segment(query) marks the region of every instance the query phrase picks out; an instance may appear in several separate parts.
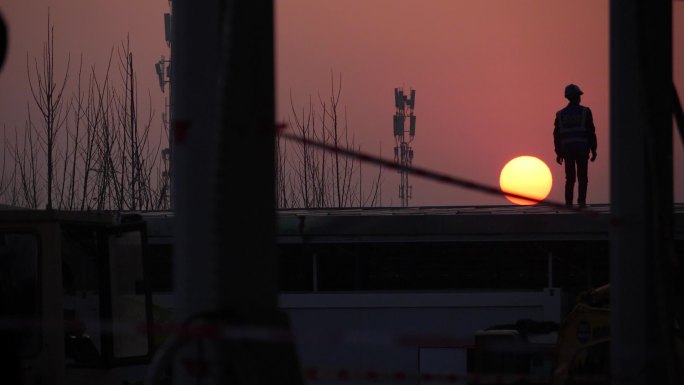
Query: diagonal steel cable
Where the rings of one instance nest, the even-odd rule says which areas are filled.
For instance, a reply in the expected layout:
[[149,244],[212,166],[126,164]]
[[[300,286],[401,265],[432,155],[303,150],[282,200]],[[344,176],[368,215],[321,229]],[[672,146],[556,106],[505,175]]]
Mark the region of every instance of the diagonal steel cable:
[[511,192],[502,191],[500,188],[474,181],[430,170],[425,168],[412,166],[403,166],[391,160],[384,159],[364,152],[344,148],[336,147],[327,143],[298,136],[290,133],[284,132],[285,125],[279,125],[277,132],[279,136],[291,141],[303,144],[310,145],[319,149],[339,154],[345,156],[357,159],[361,161],[396,170],[409,172],[411,174],[435,181],[485,193],[498,196],[506,195],[512,197],[532,201],[539,204],[563,210],[581,212],[585,214],[598,214],[591,210],[572,207],[567,207],[564,203],[546,199],[539,199]]

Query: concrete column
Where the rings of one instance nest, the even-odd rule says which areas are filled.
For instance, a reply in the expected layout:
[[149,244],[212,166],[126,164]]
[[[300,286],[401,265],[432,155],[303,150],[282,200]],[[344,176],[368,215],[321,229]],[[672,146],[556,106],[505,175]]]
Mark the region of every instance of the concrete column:
[[212,330],[221,330],[221,333],[192,338],[189,346],[180,352],[174,374],[176,383],[240,384],[259,385],[303,383],[292,341],[288,339],[289,325],[286,315],[277,309],[277,276],[275,246],[275,130],[273,4],[271,0],[173,0],[174,36],[172,93],[174,97],[172,121],[175,143],[175,175],[177,243],[174,269],[179,322],[192,317]]
[[675,382],[675,360],[673,346],[672,292],[670,258],[672,235],[673,202],[672,167],[672,110],[671,95],[672,73],[672,1],[610,0],[611,104],[610,108],[611,134],[611,200],[613,219],[611,234],[611,342],[612,384],[669,384]]

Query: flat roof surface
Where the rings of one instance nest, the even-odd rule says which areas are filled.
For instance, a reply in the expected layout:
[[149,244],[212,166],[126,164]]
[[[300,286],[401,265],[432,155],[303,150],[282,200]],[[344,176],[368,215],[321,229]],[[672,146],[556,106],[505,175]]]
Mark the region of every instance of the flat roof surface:
[[[532,206],[503,205],[499,206],[450,206],[395,208],[289,209],[282,209],[277,211],[278,221],[277,235],[279,243],[299,243],[303,242],[320,243],[351,242],[477,241],[528,241],[545,240],[553,241],[576,240],[609,240],[611,227],[616,221],[612,221],[609,204],[589,205],[587,211],[565,210],[554,207],[538,205]],[[152,238],[171,238],[175,215],[171,212],[149,212],[141,214],[148,224],[148,235]],[[684,240],[684,204],[675,204],[675,239]]]
[[[577,215],[608,214],[610,211],[610,205],[606,204],[598,204],[596,205],[591,205],[585,210],[570,210],[560,209],[552,206],[536,205],[523,206],[519,205],[453,206],[440,206],[406,207],[407,208],[393,207],[351,208],[341,208],[305,209],[301,208],[289,209],[279,209],[278,214],[282,216],[287,216],[291,215],[322,216],[340,215],[345,216],[359,216],[370,215],[374,216],[387,215],[474,215],[492,214],[494,215],[517,214],[560,214]],[[684,212],[684,204],[675,207],[675,211],[678,208]]]
[[74,224],[80,223],[85,224],[102,225],[119,224],[121,217],[127,213],[121,213],[109,211],[75,211],[53,210],[35,210],[18,208],[0,208],[0,224],[7,224],[45,222],[60,222]]
[[[612,220],[609,204],[592,205],[586,210],[565,210],[548,206],[465,206],[443,207],[329,209],[297,209],[279,210],[278,236],[281,242],[343,242],[356,241],[361,242],[384,241],[504,241],[547,240],[551,241],[576,240],[609,240],[610,229],[617,221]],[[684,204],[676,204],[675,209],[675,238],[684,240]]]

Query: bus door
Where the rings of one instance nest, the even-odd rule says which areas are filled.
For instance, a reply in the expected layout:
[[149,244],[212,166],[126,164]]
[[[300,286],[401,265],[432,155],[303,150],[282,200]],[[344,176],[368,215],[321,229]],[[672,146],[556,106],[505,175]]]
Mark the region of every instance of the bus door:
[[59,281],[55,273],[59,271],[58,231],[56,224],[45,222],[17,221],[0,224],[0,358],[3,364],[3,378],[7,383],[32,384],[47,378],[62,378],[64,369],[57,358],[63,349],[61,336],[59,332],[61,321],[58,317],[59,297],[58,298]]
[[62,232],[64,328],[67,383],[90,383],[96,381],[102,384],[127,382],[134,383],[143,380],[145,365],[149,362],[152,352],[152,335],[149,331],[152,314],[151,299],[146,280],[146,263],[145,259],[146,239],[144,223],[97,227],[80,225],[64,226]]

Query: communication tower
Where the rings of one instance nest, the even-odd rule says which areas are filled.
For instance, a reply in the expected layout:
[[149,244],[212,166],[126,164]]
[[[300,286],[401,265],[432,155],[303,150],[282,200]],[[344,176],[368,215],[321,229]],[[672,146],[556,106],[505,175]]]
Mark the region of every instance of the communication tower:
[[[172,156],[174,147],[173,138],[174,134],[173,127],[170,123],[171,119],[171,86],[170,82],[172,69],[171,60],[168,60],[162,55],[160,60],[155,63],[155,71],[158,77],[159,85],[163,94],[165,91],[165,86],[169,83],[169,99],[165,99],[164,111],[162,114],[162,124],[169,140],[168,147],[162,150],[162,158],[164,170],[162,172],[162,192],[159,203],[168,208],[172,209],[175,207],[174,202],[175,197],[171,193],[171,188],[173,173],[173,165]],[[167,45],[171,50],[172,47],[172,15],[169,13],[164,13],[164,34]]]
[[[410,144],[413,140],[415,135],[416,119],[414,112],[416,90],[410,89],[407,96],[402,88],[395,88],[395,106],[396,110],[393,121],[393,133],[395,141],[394,154],[394,160],[402,167],[399,171],[400,176],[399,195],[402,207],[408,207],[408,203],[412,196],[412,187],[409,183],[409,177],[408,168],[411,167],[414,154]],[[407,116],[409,118],[408,131],[406,125]]]

